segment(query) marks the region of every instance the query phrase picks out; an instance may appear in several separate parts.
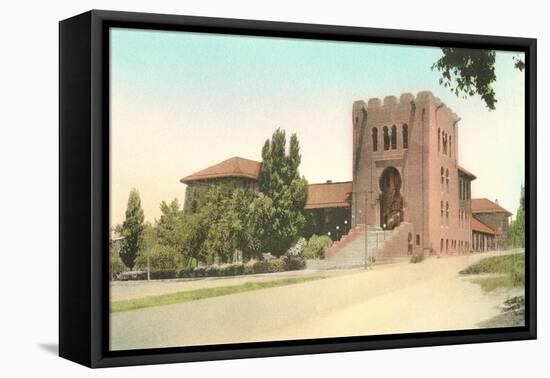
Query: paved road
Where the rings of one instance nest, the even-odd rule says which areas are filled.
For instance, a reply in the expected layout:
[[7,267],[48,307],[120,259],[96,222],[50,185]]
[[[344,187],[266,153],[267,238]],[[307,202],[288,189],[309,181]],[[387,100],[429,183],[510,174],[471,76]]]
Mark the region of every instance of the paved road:
[[430,258],[419,264],[402,263],[376,267],[370,270],[287,286],[272,288],[191,302],[111,314],[111,349],[116,350],[124,349],[195,345],[356,335],[478,328],[478,323],[499,313],[497,306],[510,294],[502,291],[486,294],[468,278],[459,276],[457,272],[486,255],[471,255],[441,258]]

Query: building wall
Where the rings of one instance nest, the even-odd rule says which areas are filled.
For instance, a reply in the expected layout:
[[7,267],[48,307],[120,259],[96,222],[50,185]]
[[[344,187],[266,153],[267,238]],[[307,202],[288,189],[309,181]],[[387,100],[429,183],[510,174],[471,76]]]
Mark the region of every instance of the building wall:
[[306,222],[303,229],[302,236],[309,239],[313,234],[322,235],[328,235],[329,231],[332,240],[339,240],[340,237],[348,233],[351,227],[351,207],[341,207],[339,208],[329,208],[307,209],[305,211]]
[[[399,99],[393,96],[388,96],[382,101],[376,98],[369,100],[367,104],[363,101],[356,101],[353,106],[353,177],[352,224],[365,223],[372,226],[380,226],[380,197],[382,193],[379,182],[384,170],[390,167],[395,167],[401,175],[401,193],[403,197],[403,221],[412,223],[416,241],[417,234],[421,241],[420,245],[415,247],[415,253],[445,253],[458,252],[461,244],[469,243],[471,237],[469,224],[459,225],[459,192],[457,154],[457,116],[429,92],[420,92],[416,97],[411,94],[402,94]],[[396,148],[384,149],[384,126],[390,130],[395,124],[397,136]],[[408,148],[403,147],[403,125],[408,127]],[[374,151],[373,131],[376,127],[378,136],[377,151]],[[447,135],[447,151],[445,154],[441,134]],[[445,182],[441,183],[441,170],[443,166]],[[441,214],[441,200],[444,205],[443,218]],[[443,250],[440,246],[443,239]]]
[[497,232],[497,234],[495,237],[495,248],[506,248],[506,235],[509,225],[509,217],[506,213],[498,212],[494,212],[492,213],[476,213],[472,215],[481,222],[485,224]]
[[258,185],[256,180],[238,177],[227,177],[223,178],[220,178],[208,180],[199,180],[190,182],[186,184],[185,196],[183,210],[185,214],[193,211],[199,197],[207,191],[211,186],[219,184],[227,185],[234,188],[247,188],[253,190],[258,190]]
[[471,220],[471,178],[459,172],[458,177],[459,194],[458,225],[461,232],[458,247],[458,252],[467,252],[472,250]]
[[494,250],[496,247],[496,242],[495,235],[485,233],[476,231],[472,231],[472,251],[478,252],[482,252],[490,250]]

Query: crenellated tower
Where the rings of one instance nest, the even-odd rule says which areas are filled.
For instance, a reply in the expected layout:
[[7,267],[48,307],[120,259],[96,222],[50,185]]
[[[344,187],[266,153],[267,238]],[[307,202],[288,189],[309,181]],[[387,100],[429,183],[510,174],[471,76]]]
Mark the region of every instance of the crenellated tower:
[[458,131],[457,126],[459,119],[455,113],[430,92],[425,91],[414,95],[406,93],[399,97],[391,96],[385,97],[383,101],[377,98],[355,102],[352,109],[353,135],[353,179],[352,224],[365,224],[371,228],[392,228],[402,222],[409,222],[414,226],[414,252],[437,253],[456,249],[459,241],[465,243],[470,237],[470,229],[460,219],[465,205],[459,201]]

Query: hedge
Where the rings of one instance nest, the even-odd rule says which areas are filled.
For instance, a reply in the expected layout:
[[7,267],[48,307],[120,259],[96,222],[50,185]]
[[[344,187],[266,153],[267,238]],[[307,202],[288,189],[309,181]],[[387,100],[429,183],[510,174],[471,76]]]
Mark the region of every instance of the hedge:
[[[301,257],[292,257],[284,256],[276,259],[266,260],[251,260],[245,264],[241,263],[203,266],[176,271],[175,269],[153,270],[149,273],[151,279],[199,278],[204,277],[216,277],[280,272],[305,269],[306,265],[305,259]],[[147,271],[130,271],[119,274],[117,279],[122,281],[135,280],[147,280]]]

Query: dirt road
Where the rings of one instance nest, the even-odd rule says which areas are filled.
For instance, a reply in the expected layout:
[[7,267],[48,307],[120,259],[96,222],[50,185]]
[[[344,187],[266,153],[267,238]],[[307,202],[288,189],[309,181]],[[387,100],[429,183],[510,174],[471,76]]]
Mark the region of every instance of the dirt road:
[[458,276],[458,271],[488,255],[473,254],[461,256],[440,258],[430,258],[419,264],[403,263],[379,266],[367,271],[353,271],[348,274],[341,274],[325,279],[178,304],[136,310],[111,314],[111,350],[196,345],[340,336],[465,329],[477,328],[479,322],[491,318],[499,313],[498,305],[504,301],[510,293],[498,290],[490,294],[484,293],[477,284],[471,283],[470,278]]

